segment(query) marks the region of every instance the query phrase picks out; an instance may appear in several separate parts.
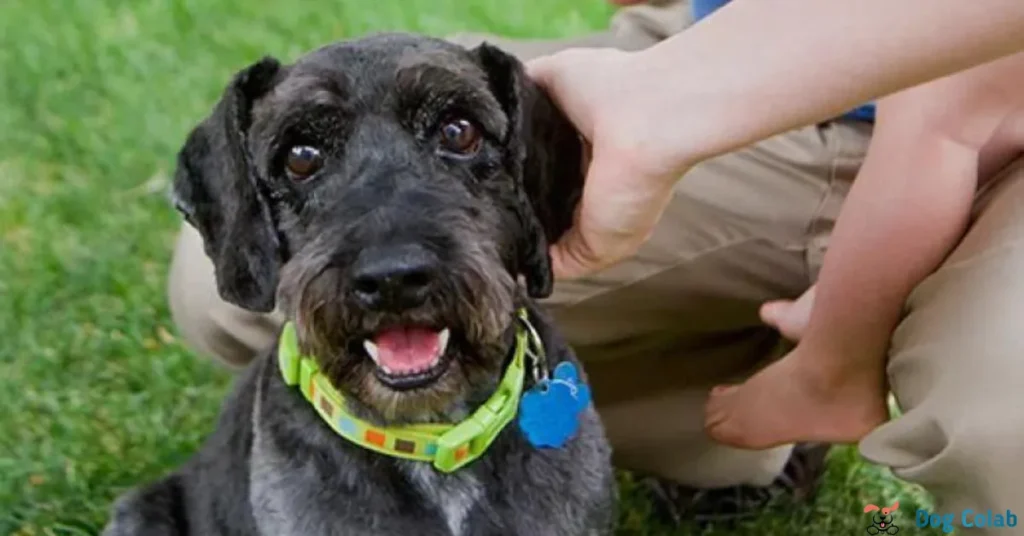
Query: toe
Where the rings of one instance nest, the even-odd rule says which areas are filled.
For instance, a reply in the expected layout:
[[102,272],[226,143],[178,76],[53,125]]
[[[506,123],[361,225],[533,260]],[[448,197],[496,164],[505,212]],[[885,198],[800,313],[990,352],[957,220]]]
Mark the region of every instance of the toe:
[[739,387],[738,385],[719,385],[714,387],[713,387],[710,393],[711,397],[719,398],[728,396],[736,392]]
[[783,307],[782,303],[775,301],[777,302],[769,302],[762,305],[760,309],[760,317],[763,322],[768,325],[777,328],[779,322],[780,312]]

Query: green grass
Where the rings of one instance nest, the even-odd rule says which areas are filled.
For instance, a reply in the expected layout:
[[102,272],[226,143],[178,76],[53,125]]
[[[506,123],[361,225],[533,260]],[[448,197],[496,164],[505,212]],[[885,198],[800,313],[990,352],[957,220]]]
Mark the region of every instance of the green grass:
[[[412,30],[438,35],[459,31],[490,31],[512,36],[566,36],[604,27],[610,11],[598,0],[376,0],[304,1],[292,4],[265,0],[6,0],[0,5],[0,363],[0,534],[94,534],[102,527],[110,500],[127,487],[156,476],[185,459],[208,431],[230,378],[223,370],[191,353],[175,335],[164,298],[166,269],[178,220],[164,197],[174,156],[188,128],[207,112],[232,72],[267,52],[287,60],[325,42],[377,30]],[[900,500],[905,512],[928,500],[922,492],[891,479],[884,470],[861,463],[851,449],[839,449],[832,455],[826,486],[816,503],[794,511],[777,508],[734,533],[739,534],[860,534],[865,528],[862,505]],[[692,526],[674,532],[651,521],[650,505],[624,480],[623,534],[692,534]]]

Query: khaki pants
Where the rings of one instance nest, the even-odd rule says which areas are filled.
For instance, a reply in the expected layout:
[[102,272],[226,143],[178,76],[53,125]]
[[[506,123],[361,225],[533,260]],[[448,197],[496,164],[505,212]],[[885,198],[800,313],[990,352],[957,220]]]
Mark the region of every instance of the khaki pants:
[[[748,452],[713,444],[702,432],[703,405],[709,385],[745,376],[777,355],[779,335],[759,322],[757,309],[765,300],[797,297],[815,281],[835,218],[864,155],[870,134],[870,124],[839,120],[790,132],[699,165],[678,183],[672,203],[649,242],[635,256],[586,279],[559,283],[548,303],[559,326],[585,363],[620,466],[703,487],[768,483],[781,471],[790,447]],[[889,370],[893,388],[905,414],[865,438],[860,449],[869,460],[892,467],[899,477],[925,485],[936,496],[938,512],[1024,510],[1024,411],[1008,409],[1024,401],[1018,382],[1024,375],[1024,330],[1017,324],[1024,304],[1024,163],[1021,159],[978,199],[972,228],[946,263],[914,291],[893,341]],[[272,342],[281,317],[244,312],[218,299],[212,269],[194,229],[183,227],[170,274],[170,304],[176,321],[190,344],[231,364],[241,364]],[[683,29],[689,22],[685,4],[670,2],[622,9],[608,32],[567,41],[519,42],[487,38],[524,58],[576,45],[641,49]],[[483,37],[457,36],[456,42],[473,45]],[[1018,529],[1001,529],[998,534],[1020,533]]]

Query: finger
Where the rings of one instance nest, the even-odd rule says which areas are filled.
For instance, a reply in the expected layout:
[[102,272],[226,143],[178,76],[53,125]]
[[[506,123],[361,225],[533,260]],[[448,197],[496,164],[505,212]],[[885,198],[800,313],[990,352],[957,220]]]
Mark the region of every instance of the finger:
[[622,235],[621,230],[611,234],[601,222],[607,223],[607,217],[602,217],[601,211],[610,212],[621,210],[614,191],[608,191],[609,186],[619,182],[619,177],[628,176],[628,171],[622,169],[620,159],[609,158],[607,150],[603,152],[588,143],[585,151],[589,157],[581,200],[574,215],[572,228],[552,248],[553,268],[556,278],[576,278],[591,274],[620,259],[621,255],[630,251],[622,251],[630,246]]
[[579,226],[574,226],[556,243],[550,249],[550,255],[555,279],[575,279],[588,274],[594,270],[593,254],[589,252],[587,244],[580,232]]
[[593,153],[592,144],[584,136],[583,139],[582,148],[580,156],[581,158],[580,169],[585,170],[589,168],[592,161],[592,157]]
[[558,60],[558,53],[538,57],[527,61],[524,66],[527,76],[531,78],[534,82],[543,87],[547,87],[550,83],[552,76],[555,71],[555,65]]
[[588,216],[588,211],[594,210],[594,176],[601,173],[605,167],[597,160],[593,159],[593,149],[589,143],[585,143],[582,157],[584,160],[582,169],[586,170],[583,187],[583,192],[579,204],[574,210],[572,227],[550,248],[553,272],[556,279],[572,279],[584,276],[600,268],[600,256],[594,246],[600,242],[600,233],[590,227],[594,219]]

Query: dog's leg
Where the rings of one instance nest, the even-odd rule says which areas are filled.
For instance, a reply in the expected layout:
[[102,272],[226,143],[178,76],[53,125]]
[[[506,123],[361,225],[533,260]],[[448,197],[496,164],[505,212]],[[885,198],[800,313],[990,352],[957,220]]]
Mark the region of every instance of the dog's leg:
[[101,536],[187,536],[188,531],[184,505],[176,477],[172,476],[142,488],[132,490],[118,499],[113,508],[112,517]]

